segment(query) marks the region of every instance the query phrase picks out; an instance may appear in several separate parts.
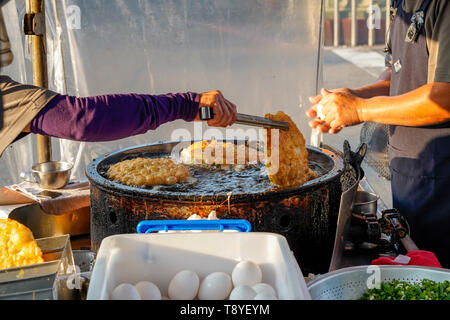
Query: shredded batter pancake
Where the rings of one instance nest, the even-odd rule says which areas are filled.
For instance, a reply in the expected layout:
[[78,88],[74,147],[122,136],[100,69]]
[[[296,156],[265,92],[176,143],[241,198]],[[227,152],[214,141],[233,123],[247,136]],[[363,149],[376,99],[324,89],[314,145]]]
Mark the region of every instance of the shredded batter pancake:
[[180,159],[182,163],[190,165],[219,166],[223,169],[229,169],[233,166],[237,166],[237,168],[243,168],[246,166],[259,163],[263,156],[257,149],[249,146],[245,143],[240,143],[236,144],[232,142],[223,142],[215,140],[208,141],[204,140],[192,144],[187,148],[183,149],[180,154]]
[[176,164],[173,160],[166,158],[160,158],[156,159],[146,158],[134,158],[136,159],[127,160],[111,165],[107,173],[108,180],[118,181],[123,184],[131,186],[139,186],[141,187],[159,185],[172,185],[178,183],[184,182],[191,176],[189,171],[184,165]]
[[289,123],[289,131],[277,130],[278,134],[271,129],[266,129],[265,140],[265,162],[267,169],[269,178],[272,184],[281,187],[297,187],[312,179],[317,178],[317,174],[308,167],[308,152],[305,145],[305,140],[302,134],[290,117],[283,112],[279,111],[274,115],[267,113],[265,117],[270,119]]

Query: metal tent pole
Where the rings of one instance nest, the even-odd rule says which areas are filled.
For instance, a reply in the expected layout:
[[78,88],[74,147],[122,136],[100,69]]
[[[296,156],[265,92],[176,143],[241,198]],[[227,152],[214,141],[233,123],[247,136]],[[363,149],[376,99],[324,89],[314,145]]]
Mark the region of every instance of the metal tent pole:
[[[25,34],[31,37],[32,51],[33,77],[33,85],[44,88],[48,88],[47,64],[45,50],[45,21],[44,0],[27,0],[27,13],[24,19],[24,30]],[[52,155],[51,138],[47,136],[37,135],[36,139],[37,143],[37,154],[39,163],[51,161]]]
[[369,19],[368,28],[368,46],[373,46],[375,41],[375,28],[374,24],[375,24],[376,15],[374,11],[374,5],[373,0],[370,0],[369,3],[369,9],[370,11],[368,19]]
[[357,17],[356,0],[351,0],[351,47],[355,47],[357,44]]
[[334,45],[335,47],[339,46],[339,0],[334,0],[334,41]]
[[385,26],[386,34],[389,29],[390,25],[390,1],[392,0],[386,0],[386,15],[385,19],[386,27]]

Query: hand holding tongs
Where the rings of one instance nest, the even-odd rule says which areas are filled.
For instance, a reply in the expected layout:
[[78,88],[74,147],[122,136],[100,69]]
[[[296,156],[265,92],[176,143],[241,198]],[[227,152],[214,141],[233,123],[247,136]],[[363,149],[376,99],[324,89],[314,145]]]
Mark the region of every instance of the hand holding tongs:
[[[241,124],[254,126],[268,128],[287,130],[289,130],[289,126],[288,122],[277,121],[262,117],[250,115],[242,114],[238,113],[237,116],[236,124]],[[210,120],[214,118],[213,109],[210,107],[200,107],[200,120]]]

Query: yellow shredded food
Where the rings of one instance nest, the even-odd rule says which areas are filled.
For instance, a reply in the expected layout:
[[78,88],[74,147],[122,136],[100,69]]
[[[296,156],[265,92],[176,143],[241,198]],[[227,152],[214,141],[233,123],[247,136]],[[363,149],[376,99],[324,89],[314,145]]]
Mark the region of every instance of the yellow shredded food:
[[263,157],[258,150],[243,143],[237,144],[230,142],[223,142],[214,139],[210,141],[204,140],[196,142],[181,151],[180,156],[180,160],[185,164],[190,165],[223,166],[225,170],[229,168],[227,166],[239,165],[246,166],[250,164],[258,164]]
[[41,251],[36,242],[30,229],[15,220],[9,219],[0,219],[0,269],[4,269],[40,263],[44,262]]
[[178,183],[185,182],[190,175],[189,171],[185,166],[177,164],[172,160],[168,158],[159,158],[155,159],[147,158],[134,158],[136,159],[127,160],[111,165],[107,173],[108,179],[119,182],[126,185],[133,186],[137,186],[172,185]]
[[281,187],[296,187],[301,185],[310,180],[317,178],[317,174],[308,167],[308,152],[305,144],[305,140],[302,134],[290,117],[280,110],[275,115],[271,114],[266,114],[266,118],[273,120],[281,121],[289,123],[289,131],[279,130],[278,136],[272,137],[272,129],[267,129],[265,137],[265,162],[268,172],[268,176],[272,184]]

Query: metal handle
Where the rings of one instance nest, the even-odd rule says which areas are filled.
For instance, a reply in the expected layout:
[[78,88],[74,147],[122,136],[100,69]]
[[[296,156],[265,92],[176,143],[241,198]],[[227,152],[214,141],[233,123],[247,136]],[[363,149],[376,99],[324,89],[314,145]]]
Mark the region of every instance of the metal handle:
[[199,112],[200,114],[200,120],[202,120],[204,121],[213,119],[214,116],[213,109],[209,107],[201,107]]
[[235,230],[241,232],[251,232],[251,224],[247,220],[241,219],[224,219],[220,220],[151,220],[141,221],[137,226],[137,233],[148,233],[156,231],[163,231],[176,230],[180,231],[193,230],[217,230],[221,231],[228,230]]
[[403,237],[400,241],[404,247],[408,252],[413,251],[419,250],[419,249],[412,239],[411,239],[409,235],[407,235]]
[[[238,113],[237,115],[237,119],[234,123],[260,127],[271,128],[285,130],[289,130],[289,123],[285,122],[273,120],[262,117],[244,114]],[[200,120],[209,120],[213,119],[214,115],[212,108],[208,107],[201,107],[199,113],[200,111]]]
[[37,183],[38,182],[35,178],[32,172],[33,171],[27,171],[25,172],[21,172],[20,174],[20,178],[24,181],[33,183]]

